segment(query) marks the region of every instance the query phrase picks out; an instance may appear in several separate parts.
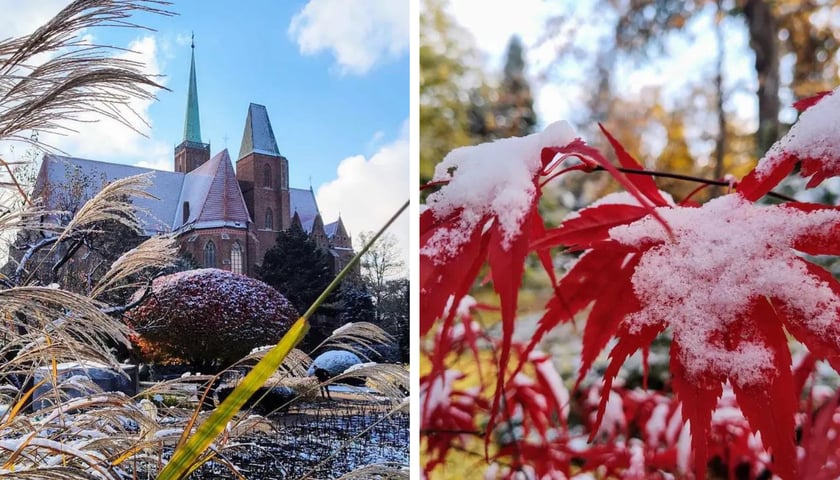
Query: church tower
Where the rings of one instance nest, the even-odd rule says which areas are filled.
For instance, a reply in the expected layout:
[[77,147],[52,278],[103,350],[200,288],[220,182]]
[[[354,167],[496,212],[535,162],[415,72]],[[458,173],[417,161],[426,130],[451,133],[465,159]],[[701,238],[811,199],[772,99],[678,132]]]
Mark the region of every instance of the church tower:
[[290,226],[291,220],[288,163],[287,159],[280,154],[265,106],[251,103],[248,111],[236,168],[236,174],[247,207],[255,225],[259,242],[258,259],[262,259],[265,252],[276,243],[277,234]]
[[210,157],[210,145],[202,143],[201,138],[195,62],[195,48],[193,35],[191,47],[191,65],[183,141],[175,149],[175,172],[188,173],[208,161]]

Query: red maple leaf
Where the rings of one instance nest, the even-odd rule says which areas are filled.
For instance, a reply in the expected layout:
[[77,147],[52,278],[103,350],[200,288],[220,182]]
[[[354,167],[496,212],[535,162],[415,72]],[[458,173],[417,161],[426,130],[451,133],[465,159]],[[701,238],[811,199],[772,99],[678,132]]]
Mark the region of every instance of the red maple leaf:
[[[726,382],[731,383],[740,407],[752,428],[762,433],[762,440],[775,456],[774,474],[793,479],[796,466],[794,443],[794,414],[796,406],[790,356],[784,329],[806,345],[818,358],[827,358],[835,368],[840,367],[840,285],[829,273],[797,256],[797,250],[813,254],[837,252],[840,210],[797,203],[766,207],[755,206],[738,193],[714,199],[700,208],[677,206],[657,209],[673,231],[669,235],[661,225],[649,216],[612,228],[586,240],[584,254],[559,282],[556,294],[538,328],[542,332],[592,306],[584,332],[581,375],[585,373],[613,336],[617,341],[604,380],[607,393],[623,362],[638,349],[646,349],[660,332],[670,327],[673,337],[670,366],[674,391],[681,402],[684,418],[690,421],[697,476],[704,479],[712,412]],[[604,205],[580,211],[580,217],[599,221]],[[601,398],[600,416],[606,407],[607,395]]]
[[822,92],[816,96],[799,102],[795,104],[803,113],[783,138],[776,142],[761,160],[754,170],[747,175],[739,184],[738,189],[744,197],[750,200],[756,200],[768,192],[793,171],[797,163],[801,162],[800,176],[810,178],[806,186],[812,188],[819,184],[825,179],[840,174],[840,143],[836,139],[836,132],[840,107],[840,95],[835,95],[836,90],[832,92]]
[[[517,302],[526,256],[534,249],[548,271],[554,275],[547,249],[531,248],[532,239],[544,236],[545,232],[537,207],[541,192],[540,177],[549,173],[565,157],[578,157],[587,165],[597,165],[620,177],[621,181],[650,215],[659,216],[653,207],[665,201],[657,198],[658,191],[651,193],[652,181],[648,178],[629,180],[620,175],[598,151],[576,138],[568,125],[561,121],[550,126],[542,133],[454,150],[438,165],[432,182],[444,184],[440,190],[429,195],[420,220],[420,279],[421,303],[420,334],[425,335],[436,321],[442,318],[441,337],[446,339],[454,323],[454,308],[470,289],[483,264],[487,262],[493,287],[500,299],[502,323],[502,340],[498,365],[507,366],[510,356]],[[488,429],[492,431],[506,377],[500,374]],[[443,369],[445,348],[437,348],[441,354],[431,358],[434,370]],[[616,147],[621,163],[639,166],[626,152]]]
[[488,407],[485,401],[478,396],[478,392],[459,389],[453,384],[464,377],[463,373],[453,370],[446,370],[421,377],[420,384],[422,410],[421,421],[421,429],[424,433],[423,437],[427,440],[426,457],[424,468],[428,473],[444,461],[450,448],[477,430],[476,415]]
[[809,97],[804,98],[794,102],[793,106],[797,111],[802,112],[815,105],[825,96],[833,92],[829,90],[827,91],[821,91],[814,95]]

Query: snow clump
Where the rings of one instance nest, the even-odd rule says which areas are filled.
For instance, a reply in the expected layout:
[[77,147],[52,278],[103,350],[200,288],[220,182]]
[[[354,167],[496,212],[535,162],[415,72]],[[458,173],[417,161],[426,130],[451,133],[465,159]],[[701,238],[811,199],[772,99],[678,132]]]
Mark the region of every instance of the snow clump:
[[421,254],[443,261],[457,254],[459,247],[468,241],[471,233],[489,216],[498,221],[503,237],[503,248],[508,249],[511,241],[519,234],[521,222],[526,216],[537,193],[534,178],[541,168],[541,153],[543,148],[567,145],[577,137],[572,127],[564,120],[549,125],[544,131],[523,137],[514,137],[477,145],[457,148],[451,151],[436,167],[432,182],[447,183],[440,190],[429,195],[425,204],[437,220],[443,219],[461,210],[457,224],[451,228],[439,229],[422,250]]

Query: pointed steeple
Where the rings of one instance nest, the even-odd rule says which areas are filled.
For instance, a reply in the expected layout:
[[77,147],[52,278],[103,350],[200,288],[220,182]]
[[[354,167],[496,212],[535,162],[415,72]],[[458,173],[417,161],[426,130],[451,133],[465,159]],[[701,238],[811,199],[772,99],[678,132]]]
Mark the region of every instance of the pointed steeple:
[[195,54],[194,35],[193,33],[191,47],[192,51],[191,56],[191,64],[186,113],[184,128],[184,136],[183,141],[188,142],[201,143],[201,137],[199,115],[199,110],[195,63]]
[[269,156],[281,157],[268,115],[266,107],[262,105],[250,103],[248,111],[240,149],[239,158],[241,159],[251,153],[256,153]]
[[174,168],[176,172],[187,173],[193,170],[208,161],[210,157],[210,145],[202,143],[200,129],[196,75],[195,70],[194,36],[193,34],[191,61],[190,79],[184,128],[184,139],[175,149],[175,162]]

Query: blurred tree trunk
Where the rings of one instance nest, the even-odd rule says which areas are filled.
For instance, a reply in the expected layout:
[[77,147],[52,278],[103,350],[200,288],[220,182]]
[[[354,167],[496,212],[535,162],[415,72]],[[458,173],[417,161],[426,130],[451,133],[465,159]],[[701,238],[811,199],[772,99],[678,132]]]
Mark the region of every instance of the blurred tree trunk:
[[750,45],[755,54],[755,67],[758,79],[758,110],[757,153],[760,158],[772,145],[779,136],[779,121],[778,117],[780,109],[779,88],[780,83],[779,64],[779,46],[776,39],[778,31],[777,21],[767,1],[763,0],[747,0],[743,9],[747,22],[750,39]]
[[[718,127],[718,133],[716,141],[714,172],[714,179],[721,179],[724,174],[724,162],[727,145],[727,127],[726,114],[724,108],[725,95],[723,83],[725,49],[722,22],[724,13],[722,5],[722,0],[717,0],[716,5],[717,10],[715,21],[715,30],[717,47],[716,70],[715,83],[717,107]],[[717,196],[721,194],[721,187],[716,186],[712,188],[712,195]]]

